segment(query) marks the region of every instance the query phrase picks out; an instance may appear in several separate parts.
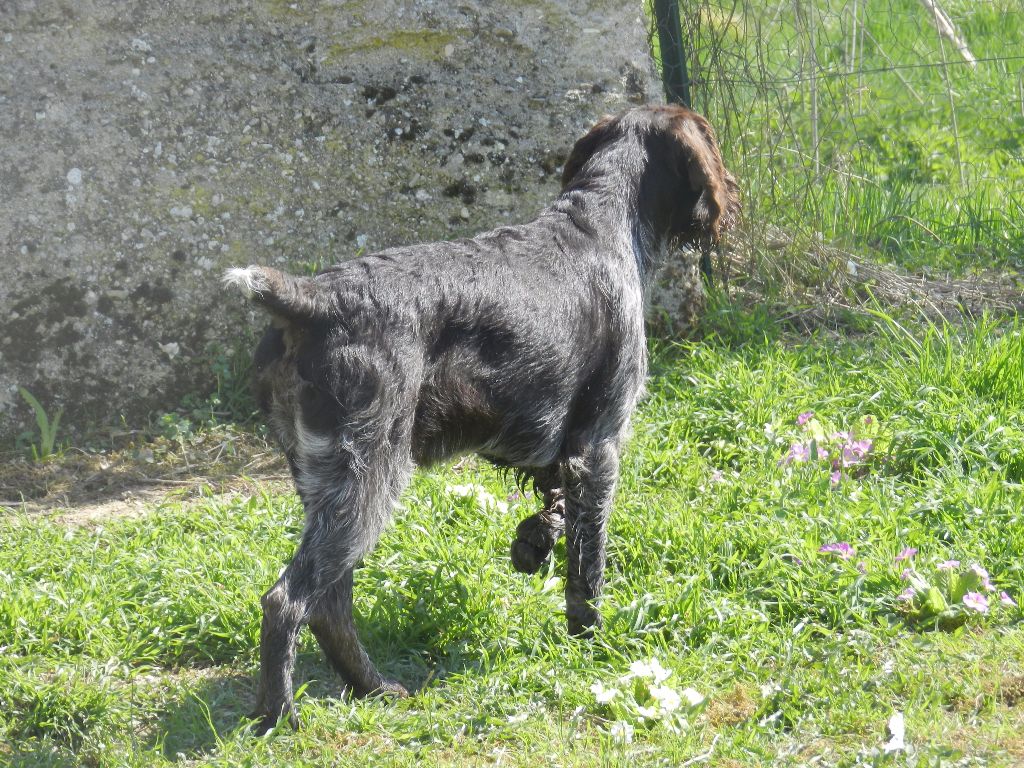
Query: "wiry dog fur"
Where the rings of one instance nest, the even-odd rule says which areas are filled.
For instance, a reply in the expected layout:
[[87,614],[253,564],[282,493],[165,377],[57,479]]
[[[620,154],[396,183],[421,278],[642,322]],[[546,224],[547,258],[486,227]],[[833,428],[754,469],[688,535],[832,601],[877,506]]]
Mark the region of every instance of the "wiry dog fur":
[[512,550],[514,566],[527,572],[539,568],[564,530],[567,540],[566,609],[570,633],[584,634],[600,623],[596,605],[603,583],[607,521],[617,478],[620,450],[647,372],[643,300],[655,259],[672,240],[708,247],[734,222],[739,210],[738,187],[724,167],[711,128],[701,116],[677,106],[647,106],[604,119],[577,142],[564,168],[562,194],[531,223],[499,228],[472,239],[396,248],[350,260],[301,279],[258,265],[229,271],[225,277],[271,313],[273,323],[255,351],[255,393],[289,462],[306,514],[305,532],[292,562],[262,599],[261,676],[255,715],[264,731],[292,712],[292,671],[297,633],[307,622],[328,659],[357,696],[383,692],[405,695],[404,687],[381,676],[358,641],[352,616],[353,567],[375,544],[413,468],[472,451],[531,480],[545,499],[542,511],[520,523]]

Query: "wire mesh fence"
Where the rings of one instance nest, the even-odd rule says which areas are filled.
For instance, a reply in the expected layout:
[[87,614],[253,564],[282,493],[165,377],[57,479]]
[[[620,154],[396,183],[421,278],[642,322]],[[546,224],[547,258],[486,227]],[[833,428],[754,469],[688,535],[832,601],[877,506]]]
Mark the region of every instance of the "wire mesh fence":
[[[821,242],[917,270],[946,270],[962,274],[983,269],[1020,269],[1024,264],[1024,4],[1019,0],[859,0],[835,3],[824,0],[680,0],[680,15],[692,106],[709,117],[745,193],[746,233],[759,253],[786,251],[792,243]],[[822,265],[776,258],[779,270],[816,270]],[[652,16],[652,44],[657,59],[660,53]]]

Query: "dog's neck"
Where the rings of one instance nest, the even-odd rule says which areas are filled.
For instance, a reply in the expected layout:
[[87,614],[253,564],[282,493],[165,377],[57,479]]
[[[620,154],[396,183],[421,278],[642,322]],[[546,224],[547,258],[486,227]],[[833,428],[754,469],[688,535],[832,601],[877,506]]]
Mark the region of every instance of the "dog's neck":
[[641,141],[620,142],[601,150],[598,156],[602,162],[591,163],[569,183],[553,207],[567,214],[577,226],[606,240],[614,248],[628,252],[634,260],[641,285],[646,287],[653,278],[656,267],[669,246],[671,226],[669,208],[660,209],[650,203],[664,195],[668,171],[651,164]]

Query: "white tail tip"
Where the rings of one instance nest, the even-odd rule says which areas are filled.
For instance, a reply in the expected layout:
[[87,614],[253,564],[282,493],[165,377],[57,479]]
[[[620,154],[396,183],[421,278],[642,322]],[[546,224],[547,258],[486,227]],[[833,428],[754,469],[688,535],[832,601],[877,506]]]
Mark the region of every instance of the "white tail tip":
[[226,270],[222,279],[225,286],[237,287],[243,291],[249,299],[258,296],[269,289],[269,285],[260,267],[255,266],[241,268],[237,267]]

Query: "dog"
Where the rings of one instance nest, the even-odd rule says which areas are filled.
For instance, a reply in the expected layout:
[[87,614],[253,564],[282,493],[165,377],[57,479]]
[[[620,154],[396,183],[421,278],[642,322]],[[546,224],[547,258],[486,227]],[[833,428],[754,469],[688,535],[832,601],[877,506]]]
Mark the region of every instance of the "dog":
[[294,277],[262,265],[228,270],[223,280],[269,312],[271,323],[254,354],[254,389],[257,400],[285,454],[305,511],[305,528],[294,558],[261,600],[260,681],[254,714],[256,733],[264,733],[285,717],[294,725],[292,674],[297,634],[308,623],[326,657],[354,695],[408,695],[403,685],[380,675],[358,640],[352,613],[353,568],[375,545],[414,468],[473,451],[529,483],[543,496],[543,509],[520,524],[511,550],[514,567],[536,572],[564,532],[568,564],[565,594],[568,631],[587,636],[600,624],[597,602],[603,587],[607,523],[618,474],[619,455],[648,370],[643,300],[659,257],[673,242],[708,248],[736,222],[740,209],[738,185],[724,166],[712,128],[702,116],[679,106],[643,106],[601,120],[574,145],[563,170],[561,195],[531,223],[499,228],[469,239],[393,248],[330,266],[311,277]]

